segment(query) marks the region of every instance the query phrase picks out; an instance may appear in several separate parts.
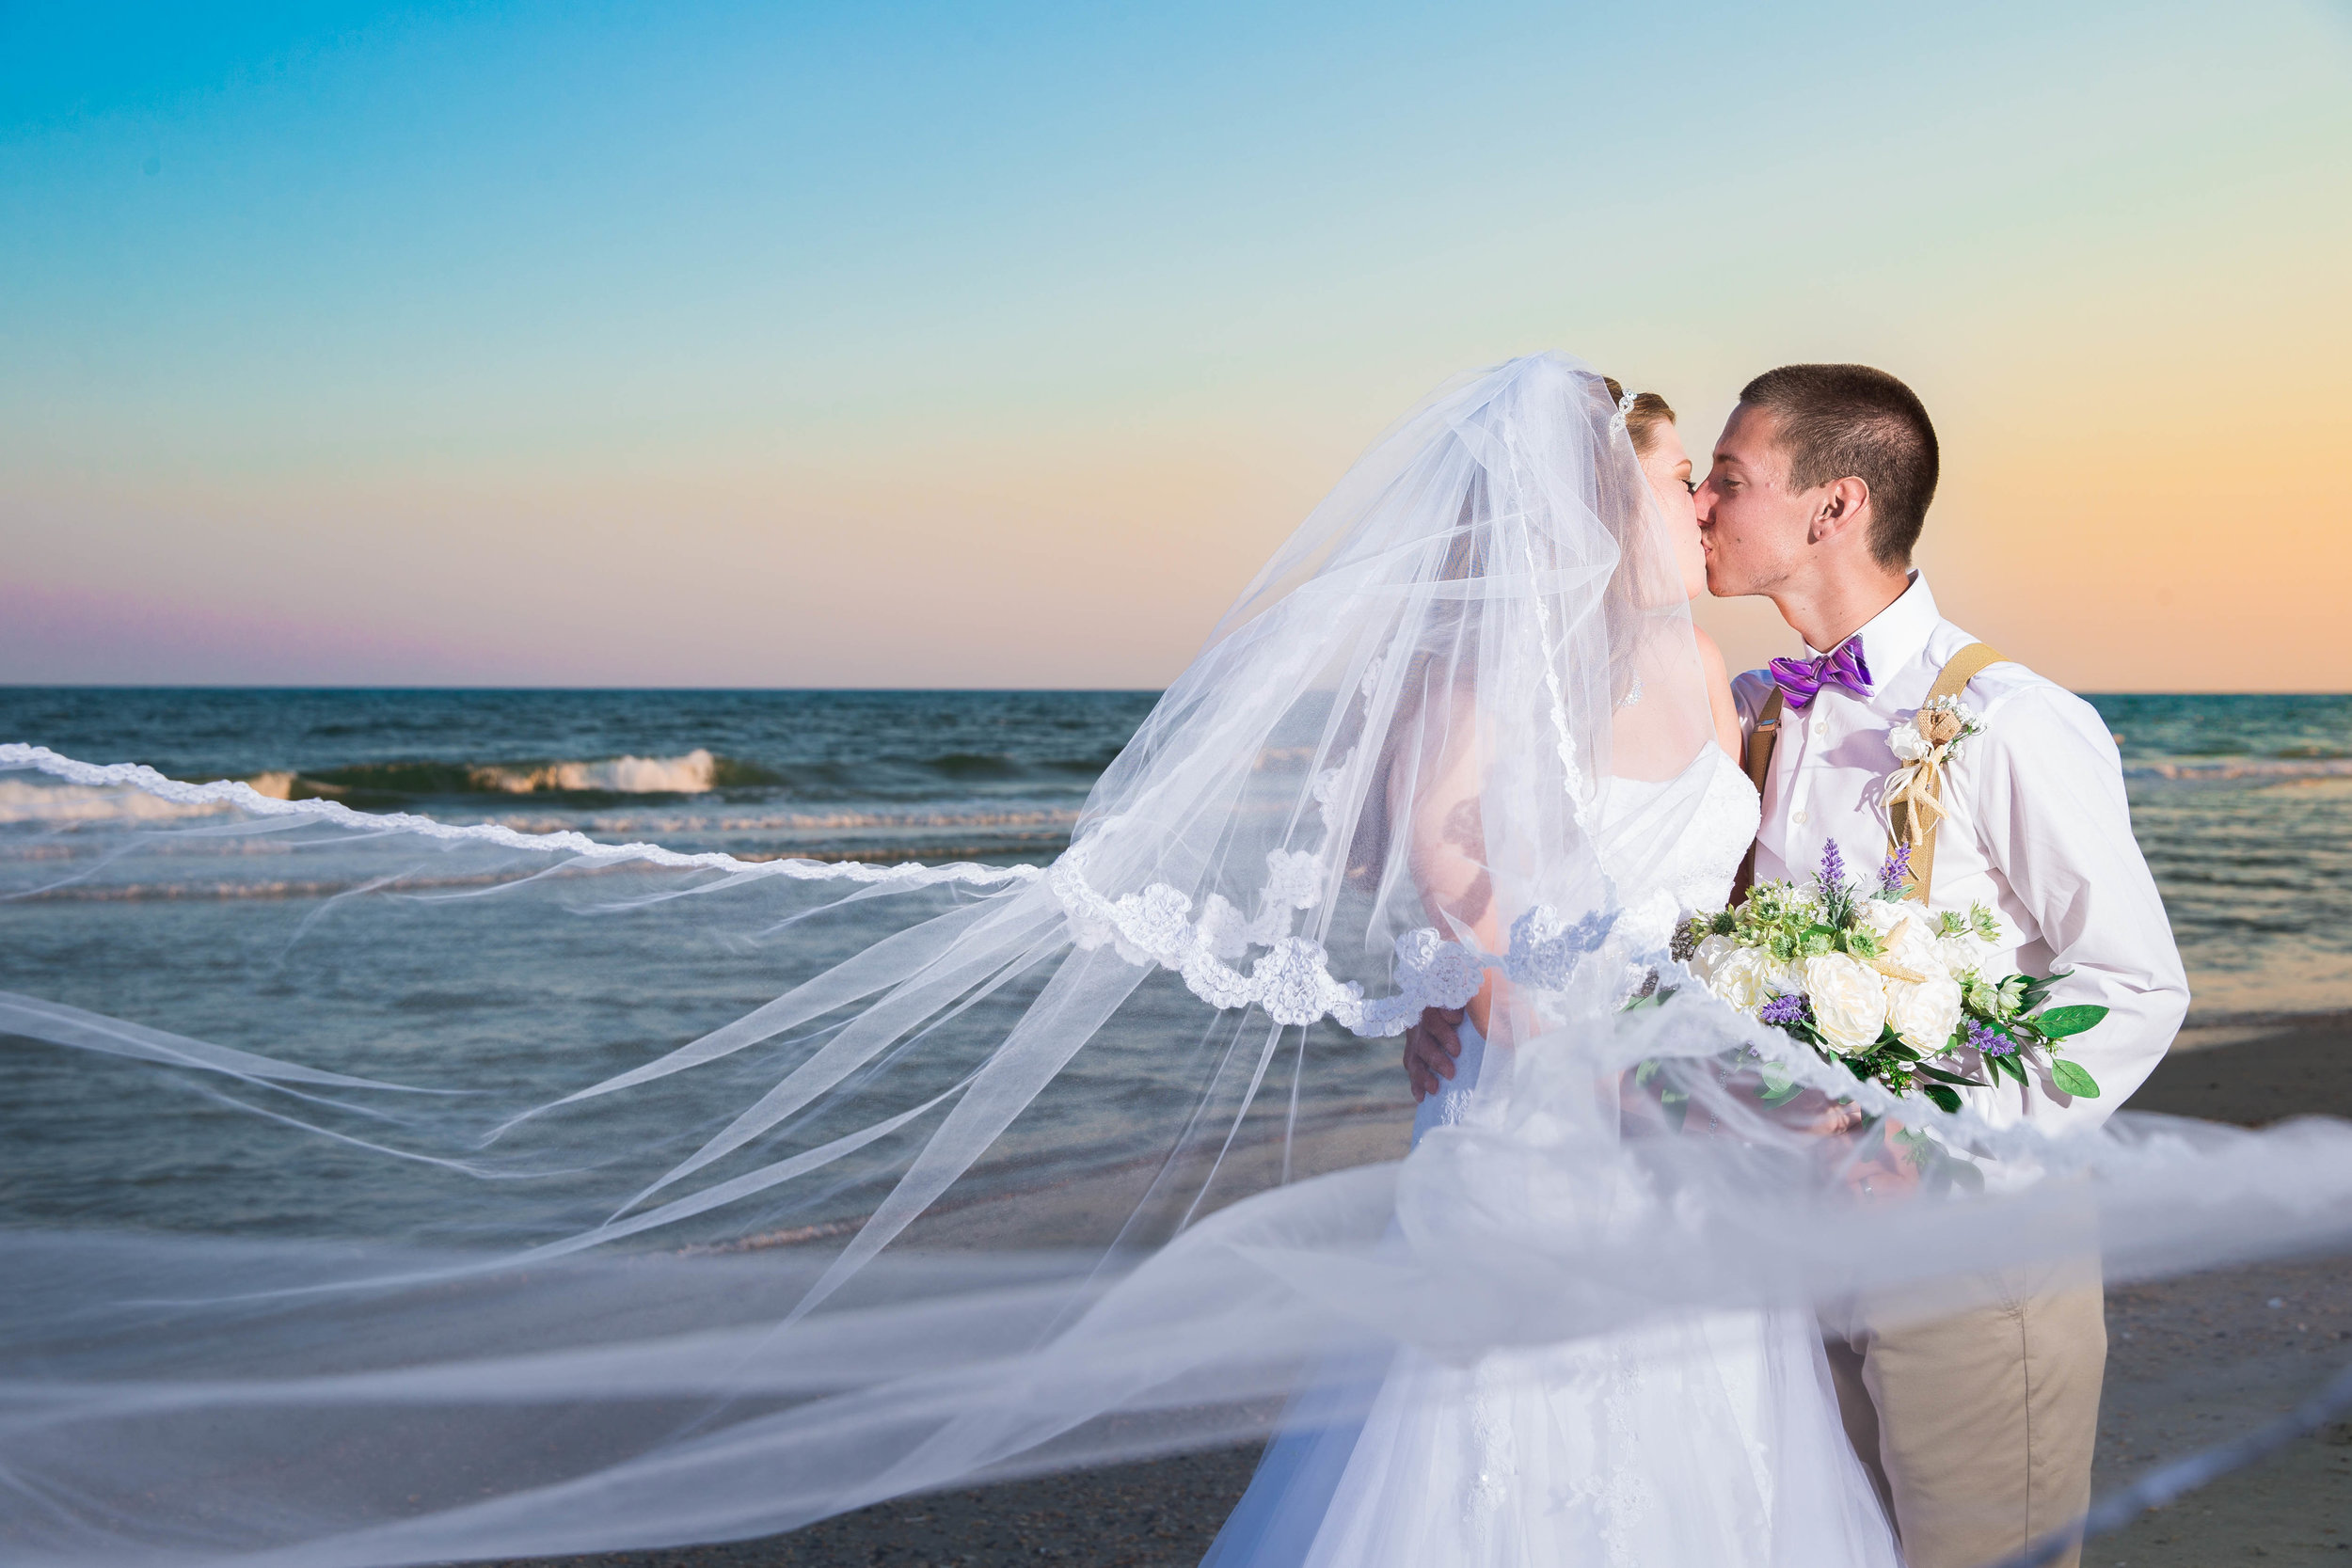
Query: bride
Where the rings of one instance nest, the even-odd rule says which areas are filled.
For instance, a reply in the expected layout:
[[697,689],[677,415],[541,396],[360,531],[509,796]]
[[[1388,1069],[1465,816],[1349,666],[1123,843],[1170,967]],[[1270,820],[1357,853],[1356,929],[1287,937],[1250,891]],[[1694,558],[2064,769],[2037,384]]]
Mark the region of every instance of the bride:
[[[2065,1206],[2028,1192],[1857,1206],[1839,1179],[1852,1148],[1756,1093],[1759,1066],[1881,1118],[1907,1109],[1690,987],[1669,951],[1679,913],[1721,904],[1757,817],[1732,748],[1722,661],[1690,624],[1697,543],[1672,413],[1561,356],[1535,356],[1458,379],[1383,436],[1260,574],[1099,783],[1051,867],[771,863],[377,814],[0,745],[0,1032],[40,1045],[0,1105],[0,1542],[19,1563],[370,1565],[651,1546],[774,1533],[889,1497],[1281,1433],[1211,1555],[1213,1564],[1893,1564],[1887,1528],[1837,1425],[1812,1313],[1853,1292],[1937,1285],[2078,1237],[2080,1194],[2092,1194],[2111,1264],[2145,1273],[2341,1240],[2352,1201],[2352,1144],[2338,1129],[2085,1138],[2064,1152],[1958,1112],[1938,1125],[1952,1144],[2074,1163]],[[1369,1050],[1434,1008],[1467,1010],[1461,1073],[1420,1110],[1401,1162],[1393,1079]]]
[[[1840,1426],[1827,1364],[1809,1314],[1709,1313],[1594,1339],[1487,1353],[1462,1364],[1402,1347],[1389,1362],[1363,1418],[1324,1425],[1311,1399],[1268,1450],[1248,1490],[1204,1560],[1204,1568],[1608,1563],[1898,1564],[1891,1530]],[[1604,832],[1669,784],[1694,774],[1705,785],[1667,851],[1648,858],[1642,887],[1620,883],[1618,895],[1654,915],[1723,908],[1759,818],[1756,793],[1737,763],[1740,736],[1722,657],[1704,631],[1692,628],[1715,738],[1672,781],[1644,776],[1675,759],[1628,721],[1629,690],[1616,716],[1617,768],[1604,810]],[[1456,1129],[1502,1126],[1510,1065],[1487,1041],[1506,982],[1491,972],[1465,1009],[1458,1071],[1449,1083],[1416,1082],[1415,1159],[1446,1159]],[[1686,456],[1669,405],[1654,392],[1629,396],[1608,380],[1656,505],[1685,602],[1705,592],[1705,571]],[[1442,854],[1417,855],[1435,919],[1446,916]],[[1639,595],[1656,592],[1635,549],[1620,564]],[[1474,1150],[1453,1154],[1466,1180],[1479,1180]]]

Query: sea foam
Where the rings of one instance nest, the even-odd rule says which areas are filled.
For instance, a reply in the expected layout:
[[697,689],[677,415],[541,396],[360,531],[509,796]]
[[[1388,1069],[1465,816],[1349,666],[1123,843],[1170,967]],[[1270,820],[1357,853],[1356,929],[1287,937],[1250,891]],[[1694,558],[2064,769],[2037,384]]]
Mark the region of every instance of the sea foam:
[[616,793],[707,793],[714,787],[718,760],[708,750],[698,748],[682,755],[671,757],[642,757],[633,754],[594,761],[564,761],[521,766],[480,765],[468,769],[471,780],[480,789],[522,794],[548,791],[603,791]]

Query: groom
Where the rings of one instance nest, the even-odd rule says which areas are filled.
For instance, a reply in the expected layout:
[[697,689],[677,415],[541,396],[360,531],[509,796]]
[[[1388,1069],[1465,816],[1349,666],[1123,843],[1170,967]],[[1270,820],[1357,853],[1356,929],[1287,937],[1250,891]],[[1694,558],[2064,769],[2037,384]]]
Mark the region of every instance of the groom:
[[[1937,439],[1922,403],[1896,377],[1860,365],[1792,365],[1766,372],[1745,387],[1695,497],[1710,594],[1772,597],[1806,653],[1734,681],[1752,774],[1762,793],[1762,824],[1752,861],[1755,880],[1805,878],[1835,841],[1852,863],[1877,861],[1890,842],[1880,787],[1899,764],[1887,736],[1945,682],[1983,723],[1946,772],[1929,889],[1935,910],[1992,907],[2007,933],[1987,972],[2067,973],[2052,1002],[2105,1004],[2109,1017],[2068,1048],[2104,1089],[2100,1099],[2070,1099],[2046,1081],[1963,1091],[1989,1120],[2064,1131],[2096,1126],[2144,1080],[2169,1045],[2187,1007],[2187,986],[2160,898],[2133,836],[2114,740],[2092,706],[1945,621],[1912,557],[1938,477]],[[2080,1516],[2087,1506],[2106,1338],[2095,1261],[2004,1272],[1944,1315],[1864,1303],[1824,1325],[1847,1430],[1890,1510],[1910,1568],[1969,1568],[1996,1560]],[[1418,1085],[1453,1073],[1454,1029],[1434,1011],[1408,1036],[1406,1063]],[[1987,1166],[1993,1187],[2030,1178]]]

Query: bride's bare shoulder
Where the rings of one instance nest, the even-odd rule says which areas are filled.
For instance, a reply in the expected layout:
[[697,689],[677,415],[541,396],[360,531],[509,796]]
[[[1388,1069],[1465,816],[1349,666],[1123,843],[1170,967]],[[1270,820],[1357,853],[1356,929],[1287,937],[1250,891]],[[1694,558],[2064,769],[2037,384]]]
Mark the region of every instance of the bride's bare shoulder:
[[1703,676],[1719,744],[1735,762],[1741,759],[1741,724],[1732,691],[1725,659],[1718,643],[1707,631],[1694,626],[1692,631],[1702,667]]
[[1725,660],[1718,643],[1705,629],[1693,626],[1692,631],[1704,670],[1711,685],[1729,689],[1729,677]]

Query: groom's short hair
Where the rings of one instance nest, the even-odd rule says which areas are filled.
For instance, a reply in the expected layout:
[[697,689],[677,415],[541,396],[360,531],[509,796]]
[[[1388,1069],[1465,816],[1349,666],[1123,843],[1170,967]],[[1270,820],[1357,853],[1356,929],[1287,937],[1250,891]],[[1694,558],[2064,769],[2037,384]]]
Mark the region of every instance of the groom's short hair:
[[1938,443],[1925,406],[1899,378],[1870,367],[1848,364],[1799,364],[1774,369],[1752,380],[1740,393],[1741,403],[1772,411],[1789,467],[1788,483],[1803,491],[1852,475],[1869,486],[1873,514],[1869,543],[1873,558],[1889,568],[1908,565],[1936,486],[1939,469]]

